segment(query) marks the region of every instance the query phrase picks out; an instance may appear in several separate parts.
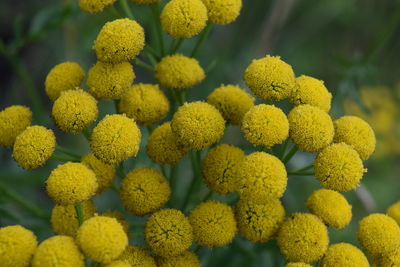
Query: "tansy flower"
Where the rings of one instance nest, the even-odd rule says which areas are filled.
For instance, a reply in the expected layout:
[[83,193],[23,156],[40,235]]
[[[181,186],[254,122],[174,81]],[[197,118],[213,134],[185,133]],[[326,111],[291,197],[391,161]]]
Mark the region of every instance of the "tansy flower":
[[155,260],[151,255],[150,251],[140,246],[127,246],[126,248],[119,258],[120,261],[126,262],[128,263],[130,267],[157,267]]
[[117,260],[118,261],[114,261],[108,264],[102,265],[100,266],[103,267],[130,267],[132,266],[128,263],[123,261]]
[[55,101],[52,110],[52,116],[55,122],[59,129],[66,132],[73,133],[77,133],[81,131],[86,128],[89,124],[96,120],[98,115],[97,100],[88,93],[82,90],[69,90],[61,93],[60,97]]
[[96,13],[103,11],[103,9],[110,5],[111,5],[117,0],[79,0],[79,6],[82,11],[93,14]]
[[161,1],[159,0],[129,0],[132,2],[138,4],[153,4]]
[[312,263],[321,259],[328,247],[329,240],[327,228],[319,218],[314,215],[305,213],[295,213],[284,221],[279,230],[277,240],[280,250],[289,261],[297,262]]
[[[158,80],[162,86],[177,90],[183,90],[192,87],[197,84],[201,82],[205,77],[205,73],[197,60],[198,59],[187,57],[181,54],[175,54],[173,55],[164,57],[155,67],[155,76]],[[173,0],[169,3],[171,3],[177,0]]]
[[35,252],[37,247],[37,240],[35,235],[30,231],[19,225],[14,225],[12,226],[0,227],[0,266],[5,267],[26,267],[30,266],[31,259]]
[[95,193],[98,186],[94,172],[84,165],[80,163],[67,162],[67,163],[60,165],[52,171],[46,182],[46,189],[49,196],[53,201],[60,205],[72,205],[90,199]]
[[242,5],[242,0],[202,0],[207,9],[208,13],[208,18],[210,22],[217,24],[227,24],[233,22],[239,16]]
[[88,75],[87,84],[90,94],[99,99],[118,99],[129,89],[135,78],[135,74],[132,65],[128,62],[124,62],[115,64],[111,64],[105,63],[99,61],[89,70]]
[[72,62],[65,62],[59,64],[52,68],[46,77],[45,82],[45,90],[49,98],[54,101],[59,97],[62,91],[71,90],[75,89],[79,87],[83,79],[85,74],[83,69],[78,63]]
[[395,250],[383,255],[379,257],[376,263],[376,266],[379,267],[393,267],[400,266],[400,247],[397,247]]
[[235,213],[239,231],[241,235],[252,242],[266,242],[272,238],[278,230],[285,217],[285,210],[279,199],[270,199],[261,204],[258,204],[242,199],[236,203]]
[[127,117],[126,115],[115,114],[113,115],[108,115],[99,122],[93,130],[90,145],[93,153],[98,159],[107,164],[115,164],[125,160],[137,154],[141,139],[141,133],[134,120]]
[[293,88],[295,87],[295,77],[291,66],[281,60],[279,56],[275,57],[268,55],[266,57],[253,61],[248,67],[245,72],[244,77],[247,86],[251,89],[254,94],[264,100],[280,100],[289,97]]
[[387,209],[387,215],[391,217],[400,225],[400,200],[392,205]]
[[269,147],[282,143],[288,136],[289,130],[289,123],[286,116],[282,110],[272,105],[261,104],[253,107],[244,115],[241,127],[242,132],[243,132],[246,139],[255,146],[259,145]]
[[119,110],[121,113],[125,113],[128,117],[133,118],[138,124],[143,125],[150,125],[165,118],[168,112],[170,107],[168,99],[163,92],[160,90],[158,85],[148,84],[144,84],[140,84],[134,85],[121,97],[119,104]]
[[98,185],[98,190],[97,188],[96,194],[99,194],[103,192],[111,186],[115,176],[115,165],[112,165],[106,164],[101,161],[95,157],[93,153],[90,153],[86,155],[81,159],[81,163],[88,167],[90,169],[95,173]]
[[170,197],[171,191],[168,182],[162,174],[162,173],[157,170],[149,168],[137,168],[127,174],[127,175],[122,181],[120,189],[120,195],[121,201],[126,210],[138,216],[141,216],[154,211],[158,209],[166,203]]
[[298,262],[296,263],[288,263],[284,266],[287,267],[311,267],[313,266],[306,263]]
[[27,127],[31,125],[32,117],[32,113],[28,107],[18,105],[14,105],[6,108],[0,112],[0,146],[11,147],[14,143],[17,136],[24,131]]
[[189,222],[189,221],[181,211],[173,209],[165,209],[153,213],[148,219],[145,226],[145,238],[146,242],[153,252],[162,257],[171,257],[179,255],[189,248],[192,243],[193,238],[192,227]]
[[[340,266],[353,267],[370,267],[369,263],[366,257],[362,251],[356,247],[350,244],[344,243],[339,243],[330,246],[322,259],[321,264],[322,267],[336,267]],[[389,266],[391,265],[386,265]]]
[[316,107],[307,104],[298,106],[292,109],[288,115],[289,125],[289,132],[291,140],[302,150],[308,152],[317,152],[327,146],[332,142],[334,134],[334,126],[331,117],[324,111],[317,107]]
[[200,150],[220,140],[224,134],[225,126],[225,122],[222,116],[216,108],[209,104],[204,102],[197,101],[190,103],[186,103],[182,106],[180,106],[176,113],[173,116],[171,123],[171,128],[177,139],[177,143],[188,149]]
[[118,211],[113,211],[109,210],[107,211],[102,213],[99,215],[107,217],[114,218],[120,223],[123,228],[124,232],[128,235],[129,235],[129,224],[124,217],[123,214]]
[[173,37],[178,37],[189,38],[201,32],[206,25],[206,22],[208,18],[207,13],[207,9],[201,0],[170,0],[165,6],[161,14],[161,23],[163,30]]
[[314,162],[315,175],[323,187],[341,192],[344,192],[352,190],[356,188],[361,180],[366,169],[364,169],[362,161],[357,152],[348,145],[341,143],[339,144],[332,144],[321,151],[317,156]]
[[196,254],[190,251],[186,251],[181,254],[181,255],[173,257],[169,257],[165,258],[159,257],[156,258],[157,266],[160,267],[201,267],[201,263]]
[[104,62],[113,63],[119,63],[123,61],[127,61],[138,55],[143,48],[145,44],[144,30],[136,21],[125,18],[123,19],[118,19],[107,23],[103,26],[94,43],[93,48],[96,52],[97,59]]
[[102,263],[109,263],[113,260],[119,257],[128,245],[128,239],[121,224],[114,218],[102,216],[96,216],[98,217],[93,217],[85,221],[78,230],[76,240],[80,248],[86,256],[95,261]]
[[55,150],[56,140],[53,131],[42,126],[29,126],[20,134],[16,137],[15,142],[13,146],[13,151],[12,156],[22,168],[27,169],[33,169],[44,165],[51,156]]

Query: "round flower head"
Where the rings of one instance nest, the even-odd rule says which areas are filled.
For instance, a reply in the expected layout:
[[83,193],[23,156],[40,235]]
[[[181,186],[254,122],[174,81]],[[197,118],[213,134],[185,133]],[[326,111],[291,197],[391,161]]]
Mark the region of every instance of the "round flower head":
[[79,0],[79,6],[82,11],[93,14],[96,13],[103,11],[103,9],[113,4],[116,0]]
[[237,86],[231,85],[224,85],[214,90],[207,98],[207,102],[212,105],[216,107],[220,112],[228,124],[229,123],[236,125],[241,125],[243,117],[246,113],[250,109],[254,106],[254,98],[246,92]]
[[146,4],[146,5],[150,4],[154,4],[160,2],[160,0],[129,0],[132,2],[138,4]]
[[321,189],[313,192],[308,198],[306,204],[311,213],[317,216],[327,224],[333,227],[338,229],[342,229],[350,223],[352,216],[352,207],[347,201],[345,197],[339,193],[335,191],[327,189]]
[[393,251],[378,258],[376,265],[378,267],[388,267],[388,266],[392,267],[400,266],[400,246]]
[[98,115],[97,100],[88,93],[82,90],[69,90],[61,93],[60,97],[55,101],[52,110],[52,116],[55,122],[59,129],[66,132],[73,133],[77,133],[81,131],[86,128],[89,124],[96,120]]
[[145,226],[145,238],[146,242],[153,252],[162,257],[171,257],[179,255],[189,248],[192,243],[193,239],[192,227],[189,222],[189,221],[181,211],[173,209],[165,209],[153,213],[148,219]]
[[335,134],[334,137],[334,142],[343,142],[353,147],[359,154],[361,159],[364,160],[368,159],[375,149],[376,141],[374,132],[367,122],[355,116],[344,116],[334,121]]
[[157,266],[160,267],[201,267],[201,263],[196,254],[190,251],[186,251],[181,254],[181,255],[174,257],[169,257],[165,258],[159,257],[156,258]]
[[173,116],[171,123],[171,128],[177,139],[178,144],[188,149],[200,150],[220,140],[224,134],[225,126],[225,122],[223,118],[216,108],[209,104],[204,102],[196,101],[198,102],[186,103],[180,107]]
[[332,95],[325,86],[323,81],[306,75],[302,75],[296,78],[296,86],[294,87],[290,97],[290,102],[296,106],[304,104],[308,104],[312,106],[318,107],[328,113],[331,107],[331,103]]
[[261,104],[253,107],[244,115],[241,127],[243,133],[246,139],[255,146],[259,145],[269,147],[282,143],[288,137],[289,129],[289,123],[286,116],[282,110],[272,105]]
[[[177,90],[183,90],[192,87],[197,84],[201,82],[205,77],[205,73],[197,60],[198,59],[187,57],[181,54],[176,54],[164,57],[156,66],[156,71],[155,76],[158,80],[162,86]],[[176,0],[172,0],[171,2]]]
[[109,165],[104,163],[95,157],[93,153],[88,154],[82,158],[81,163],[88,167],[90,169],[95,173],[98,185],[97,189],[96,194],[99,194],[103,192],[111,186],[115,176],[115,165]]
[[155,260],[151,255],[150,251],[140,246],[127,246],[126,248],[119,258],[120,261],[126,262],[128,263],[130,267],[157,267]]
[[112,115],[108,115],[99,122],[93,130],[91,138],[91,143],[90,145],[93,153],[98,159],[107,164],[115,164],[125,160],[137,154],[141,140],[141,133],[134,120],[130,119],[125,115],[116,114]]
[[33,169],[44,165],[51,156],[55,150],[56,140],[53,131],[42,126],[29,126],[20,134],[16,137],[15,142],[13,146],[13,151],[12,156],[18,163],[22,168],[27,169]]
[[387,215],[394,219],[400,226],[400,200],[392,205],[387,209]]
[[279,199],[271,199],[261,204],[256,204],[250,201],[241,199],[241,200],[237,202],[235,211],[239,231],[241,235],[252,242],[266,242],[272,238],[278,230],[285,217],[285,211]]
[[253,61],[246,70],[244,76],[245,82],[255,95],[264,100],[280,100],[289,97],[293,88],[295,87],[295,77],[291,66],[281,60],[279,56],[275,57],[268,55],[266,57]]
[[370,267],[369,263],[366,257],[362,251],[356,247],[350,244],[344,243],[339,243],[330,246],[326,252],[324,257],[322,258],[321,265],[323,267],[336,267],[340,266],[353,267]]
[[132,66],[129,62],[125,62],[114,64],[104,63],[99,61],[89,70],[88,75],[87,84],[90,94],[99,99],[118,99],[129,89],[135,78],[135,74]]
[[103,26],[94,43],[93,48],[96,52],[97,59],[103,62],[114,63],[118,63],[129,60],[137,56],[144,47],[145,42],[144,31],[143,29],[136,21],[125,18],[123,19],[117,19],[107,23]]
[[233,22],[239,16],[242,5],[242,0],[202,0],[207,9],[208,13],[208,19],[211,23],[220,24],[227,24]]
[[207,9],[201,0],[172,0],[167,3],[162,11],[160,19],[163,30],[173,37],[189,38],[196,35],[204,29],[208,18],[207,13]]
[[0,227],[0,267],[26,267],[30,266],[31,259],[35,252],[37,247],[37,240],[35,235],[30,231],[19,225],[14,225],[12,226]]
[[209,150],[203,162],[202,167],[203,177],[209,188],[214,191],[222,195],[224,195],[235,191],[235,184],[234,182],[235,170],[234,170],[237,165],[245,156],[244,151],[238,148],[231,145],[223,144],[215,147]]
[[120,195],[121,201],[126,210],[137,216],[141,216],[154,211],[158,209],[168,201],[171,193],[170,187],[168,182],[162,174],[162,173],[157,170],[150,168],[137,168],[127,174],[127,175],[122,181],[120,189]]
[[283,194],[286,188],[287,182],[287,173],[284,164],[276,157],[264,152],[255,152],[246,156],[243,160],[239,162],[236,168],[236,175],[235,183],[238,193],[243,197],[258,204],[262,204],[267,200],[273,198],[280,198]]
[[17,136],[24,131],[27,127],[31,125],[32,117],[32,113],[28,107],[18,105],[14,105],[6,108],[0,112],[0,146],[11,147],[14,143]]
[[367,171],[363,168],[363,164],[357,152],[348,145],[341,143],[339,144],[332,144],[321,151],[317,156],[314,163],[315,173],[316,178],[320,181],[321,185],[326,188],[341,192],[349,191],[355,189],[358,185],[363,176],[363,172]]
[[143,125],[150,125],[165,118],[168,112],[170,107],[168,99],[163,92],[160,90],[158,85],[148,84],[138,84],[132,86],[121,98],[119,104],[119,110],[121,113],[125,113],[128,117],[133,118],[138,124]]
[[49,98],[54,101],[59,97],[62,91],[71,90],[75,89],[79,87],[83,79],[85,74],[83,69],[78,63],[72,62],[65,62],[57,65],[51,69],[47,76],[45,80],[45,90]]
[[77,267],[85,267],[84,257],[75,243],[73,238],[68,236],[61,236],[54,236],[42,242],[38,247],[33,259],[32,263],[32,267],[56,266],[59,267],[68,267],[72,266]]
[[60,165],[52,171],[46,182],[46,189],[49,196],[53,201],[60,205],[73,205],[90,199],[95,193],[98,186],[94,172],[84,165],[80,163],[67,162],[67,163]]
[[311,267],[313,266],[306,263],[298,262],[296,263],[289,263],[284,266],[286,267]]
[[130,267],[132,266],[128,263],[124,261],[116,260],[118,261],[114,261],[108,264],[103,265],[100,267]]
[[76,240],[80,248],[86,256],[95,261],[102,263],[109,263],[120,256],[127,246],[128,244],[128,238],[121,224],[114,218],[102,216],[96,216],[98,217],[93,217],[85,221],[78,230]]
[[332,142],[334,134],[334,126],[331,117],[324,111],[317,107],[316,107],[307,104],[298,106],[292,109],[288,115],[289,127],[289,134],[293,142],[302,150],[308,152],[317,152],[329,145]]
[[172,131],[170,122],[167,122],[154,129],[148,138],[146,147],[147,153],[152,160],[157,163],[162,165],[167,164],[174,165],[179,162],[186,153],[186,151],[182,147],[178,146],[176,138]]
[[290,261],[297,262],[312,263],[319,260],[324,254],[328,247],[329,241],[328,232],[326,227],[320,219],[314,215],[305,213],[295,213],[284,221],[278,233],[277,242],[281,252]]
[[121,213],[117,211],[109,211],[111,210],[104,212],[101,214],[99,215],[107,217],[114,218],[120,223],[123,228],[124,231],[128,236],[129,232],[129,224]]

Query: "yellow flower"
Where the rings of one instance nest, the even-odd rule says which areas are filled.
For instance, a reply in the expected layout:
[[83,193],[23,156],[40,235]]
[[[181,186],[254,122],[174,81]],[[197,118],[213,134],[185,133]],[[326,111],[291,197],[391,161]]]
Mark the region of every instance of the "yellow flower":
[[82,11],[93,14],[96,13],[103,11],[103,9],[113,4],[117,0],[79,0],[79,6]]
[[237,202],[235,212],[239,231],[241,235],[252,242],[266,242],[272,238],[278,230],[285,217],[285,210],[279,199],[271,199],[266,201],[262,204],[256,204],[250,201],[243,199]]
[[289,263],[284,266],[286,267],[311,267],[313,266],[306,263],[298,262],[296,263]]
[[225,126],[225,122],[222,116],[216,108],[209,104],[204,102],[197,101],[190,103],[186,103],[182,106],[180,106],[177,112],[173,116],[171,123],[171,128],[177,139],[178,144],[188,149],[200,150],[220,140],[224,134]]
[[0,111],[0,146],[11,147],[14,143],[17,136],[24,131],[27,127],[31,125],[32,117],[32,113],[28,107],[18,105],[14,105],[4,109],[4,110]]
[[45,80],[45,90],[49,98],[54,101],[59,97],[62,91],[71,90],[75,89],[79,87],[83,79],[85,74],[83,69],[78,63],[72,62],[64,62],[57,65],[51,69],[47,76]]
[[400,266],[400,247],[398,247],[393,251],[391,251],[391,252],[381,256],[381,257],[378,258],[376,265],[378,267],[395,267]]
[[369,263],[366,257],[362,251],[356,247],[350,244],[344,243],[339,243],[330,246],[326,252],[324,257],[322,258],[321,265],[323,267],[336,267],[340,266],[353,267],[370,267]]
[[128,235],[129,235],[129,224],[124,217],[119,211],[113,211],[109,210],[109,211],[104,212],[99,215],[112,218],[114,218],[120,223],[123,228],[124,232]]
[[118,261],[114,261],[108,264],[102,265],[100,266],[103,267],[130,267],[132,266],[128,263],[123,261],[117,260]]
[[98,217],[93,217],[85,221],[78,230],[76,240],[80,248],[86,256],[95,261],[102,263],[109,263],[119,257],[128,245],[128,238],[121,224],[114,218],[102,216],[96,216]]
[[125,18],[123,19],[118,19],[107,23],[103,26],[94,43],[93,48],[96,51],[97,59],[104,62],[113,63],[118,63],[129,60],[137,56],[144,47],[145,41],[144,30],[136,21]]
[[400,226],[400,200],[392,205],[387,209],[387,215],[394,219]]
[[141,133],[134,120],[130,119],[125,115],[116,114],[112,115],[108,115],[99,122],[93,130],[91,138],[91,143],[90,145],[93,153],[98,159],[107,164],[115,164],[125,160],[137,154],[141,140]]
[[97,101],[88,93],[82,90],[69,90],[61,93],[60,97],[54,102],[52,110],[52,116],[55,122],[59,129],[66,132],[73,133],[77,133],[83,130],[91,123],[97,119],[98,114]]
[[201,32],[206,25],[206,22],[208,18],[207,13],[207,9],[201,0],[170,0],[165,6],[161,14],[161,23],[163,30],[173,37],[178,37],[189,38]]
[[129,89],[135,78],[135,74],[132,66],[129,62],[125,62],[114,64],[104,63],[99,61],[89,70],[88,75],[87,84],[90,94],[99,99],[118,99]]
[[120,189],[120,196],[122,204],[126,210],[138,216],[142,216],[148,213],[153,212],[163,206],[169,199],[171,192],[168,181],[166,179],[160,171],[150,168],[137,168],[127,174],[127,175],[122,181]]
[[248,67],[245,72],[244,77],[247,86],[251,89],[254,94],[264,100],[280,100],[289,97],[293,88],[295,87],[295,77],[291,66],[281,60],[279,56],[275,57],[268,55],[266,57],[253,61]]
[[14,225],[12,226],[0,227],[0,267],[28,267],[35,252],[37,247],[37,240],[35,235],[30,231],[19,225]]
[[[159,81],[161,85],[172,89],[179,90],[183,90],[194,86],[195,85],[200,83],[205,77],[205,73],[197,60],[198,59],[187,57],[181,54],[175,54],[173,55],[164,57],[156,66],[156,71],[155,76]],[[169,3],[171,3],[177,0],[173,0]]]
[[139,246],[127,246],[125,250],[121,255],[119,258],[119,260],[123,261],[128,263],[130,267],[157,267],[155,260],[151,255],[150,251],[149,251],[143,247]]
[[18,163],[22,168],[27,169],[33,169],[44,165],[51,156],[55,150],[56,140],[53,131],[42,126],[29,126],[20,134],[16,137],[15,142],[13,146],[13,151],[12,156]]
[[201,263],[196,254],[190,251],[186,251],[181,254],[181,255],[174,257],[166,257],[168,258],[157,257],[156,260],[158,267],[201,267]]
[[158,85],[148,84],[141,84],[133,85],[121,98],[119,104],[119,110],[121,113],[125,113],[128,117],[133,118],[138,124],[145,125],[150,125],[165,118],[168,112],[170,107],[168,99],[165,95],[163,91],[160,90]]
[[46,189],[49,196],[53,201],[60,205],[72,205],[90,199],[95,193],[98,187],[95,174],[94,172],[84,165],[80,163],[67,162],[67,163],[60,165],[52,171],[46,182]]
[[344,192],[352,190],[356,188],[361,180],[366,169],[364,169],[362,161],[357,152],[348,145],[342,143],[337,144],[332,144],[321,151],[317,156],[314,163],[315,173],[316,178],[318,179],[323,187],[337,191]]
[[281,144],[288,137],[289,131],[289,123],[287,118],[285,114],[281,109],[276,107],[273,105],[260,104],[253,107],[244,115],[241,127],[242,132],[243,132],[246,139],[255,146],[259,145],[269,147],[271,147],[277,144]]
[[217,24],[227,24],[233,22],[239,16],[242,5],[242,0],[202,0],[207,9],[208,13],[208,18],[210,22]]
[[181,211],[173,209],[165,209],[156,212],[149,217],[145,226],[145,238],[146,242],[153,252],[162,257],[171,257],[179,255],[189,248],[193,240],[192,228],[187,218]]
[[329,145],[332,142],[334,134],[334,126],[331,117],[324,111],[317,107],[316,107],[307,104],[298,106],[292,109],[288,115],[289,125],[289,134],[293,142],[302,150],[308,152],[317,152]]
[[99,194],[103,192],[111,186],[115,176],[115,165],[109,165],[104,163],[95,157],[93,153],[89,153],[81,159],[81,163],[88,167],[90,169],[95,173],[98,185],[98,190],[97,188],[96,194]]
[[129,0],[132,2],[138,4],[153,4],[161,1],[159,0]]
[[328,248],[329,240],[327,228],[319,218],[314,215],[306,213],[295,213],[284,221],[278,233],[277,242],[281,252],[290,261],[297,262],[312,263],[319,260],[324,254]]

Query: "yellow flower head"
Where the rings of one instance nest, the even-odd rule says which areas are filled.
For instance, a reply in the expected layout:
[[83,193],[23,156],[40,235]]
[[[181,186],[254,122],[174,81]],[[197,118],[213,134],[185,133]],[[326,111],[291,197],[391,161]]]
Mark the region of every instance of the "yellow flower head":
[[252,242],[266,242],[274,236],[278,230],[285,217],[285,210],[279,199],[270,199],[261,204],[256,204],[250,201],[242,199],[237,202],[235,211],[239,231],[241,235]]
[[45,80],[45,90],[49,98],[54,101],[59,97],[62,91],[71,90],[75,89],[79,87],[83,79],[85,74],[83,69],[78,63],[72,62],[63,62],[53,67],[48,74]]
[[201,263],[196,254],[190,251],[186,251],[181,254],[181,255],[174,257],[169,257],[165,258],[159,257],[156,258],[157,266],[160,267],[201,267]]
[[114,218],[120,223],[123,228],[124,232],[128,235],[129,235],[129,224],[124,217],[119,211],[113,211],[109,210],[107,211],[102,213],[99,215],[107,217]]
[[265,201],[274,198],[280,198],[283,194],[286,188],[287,182],[287,173],[284,164],[276,157],[264,152],[255,152],[249,155],[248,155],[240,162],[238,164],[236,168],[236,180],[235,182],[237,190],[241,196],[250,201],[260,204],[265,203]]
[[334,121],[335,134],[334,137],[334,142],[343,142],[353,147],[358,153],[361,159],[364,160],[368,159],[375,149],[376,141],[374,132],[367,122],[355,116],[344,116]]
[[298,106],[292,109],[288,115],[289,125],[289,134],[293,142],[302,150],[308,152],[317,152],[329,145],[332,142],[334,134],[334,126],[331,117],[324,111],[317,107],[316,107],[307,104]]
[[319,218],[314,215],[306,213],[295,213],[284,221],[278,233],[277,242],[281,252],[290,261],[297,262],[312,263],[319,260],[324,254],[328,248],[329,240],[327,228]]
[[[340,266],[353,267],[370,267],[369,263],[366,257],[362,251],[356,247],[350,244],[344,243],[339,243],[330,246],[326,252],[321,262],[321,267],[336,267]],[[389,266],[391,265],[386,265]]]
[[383,255],[377,259],[376,266],[379,267],[393,267],[400,266],[400,246],[393,251],[384,255]]
[[99,61],[89,70],[88,75],[87,84],[90,94],[99,99],[118,99],[129,89],[135,78],[135,74],[132,66],[129,62],[125,62],[113,64],[105,63]]
[[103,192],[110,187],[114,179],[115,175],[115,165],[109,165],[104,163],[95,157],[93,153],[88,154],[82,158],[81,163],[88,167],[90,169],[95,173],[98,185],[98,190],[97,188],[96,194],[99,194]]
[[242,132],[243,132],[246,139],[255,146],[259,145],[269,147],[282,143],[288,137],[289,131],[289,123],[287,118],[285,114],[281,109],[276,107],[273,105],[260,104],[253,107],[244,115],[241,127]]
[[291,66],[280,59],[279,55],[275,57],[268,55],[266,57],[253,61],[246,70],[244,76],[245,82],[255,95],[264,100],[280,100],[289,97],[293,88],[295,87],[295,76]]
[[296,78],[296,86],[294,87],[290,97],[290,102],[296,106],[304,104],[308,104],[312,106],[318,107],[328,113],[331,107],[331,103],[332,95],[325,86],[323,81],[306,75],[302,75]]
[[125,250],[121,255],[119,258],[120,261],[126,262],[128,263],[130,267],[157,267],[155,260],[151,255],[150,251],[140,246],[127,246]]
[[342,143],[337,144],[332,144],[321,151],[317,156],[314,163],[315,173],[316,178],[320,181],[321,185],[326,188],[341,192],[349,191],[354,189],[359,185],[359,181],[361,180],[366,169],[364,169],[362,161],[357,152],[348,145]]
[[127,117],[126,115],[115,114],[113,115],[108,115],[99,122],[93,130],[91,138],[91,143],[90,145],[93,153],[98,159],[107,164],[115,164],[125,160],[137,154],[141,140],[141,133],[134,120]]
[[52,171],[46,182],[46,189],[49,196],[53,201],[60,205],[72,205],[90,199],[95,193],[98,186],[94,172],[84,165],[80,163],[67,162],[67,163],[60,165]]
[[225,126],[225,122],[222,116],[216,108],[209,104],[204,102],[196,101],[197,102],[186,103],[178,109],[176,113],[173,116],[171,123],[171,128],[177,139],[178,144],[188,149],[200,150],[220,140],[224,134]]
[[158,85],[148,84],[141,84],[134,85],[122,96],[119,105],[119,110],[121,113],[125,113],[128,117],[133,118],[138,124],[143,125],[150,125],[165,118],[168,112],[170,107],[168,99],[165,95],[163,91],[161,91]]
[[352,216],[352,207],[347,201],[345,197],[339,193],[335,191],[327,189],[321,189],[313,192],[308,198],[306,204],[311,213],[317,216],[327,224],[338,229],[342,229],[350,223]]
[[113,4],[116,0],[79,0],[79,6],[82,11],[93,14],[96,13],[103,11],[103,9]]
[[11,147],[14,143],[17,136],[24,131],[27,127],[31,125],[32,117],[32,113],[28,107],[18,105],[14,105],[6,108],[0,112],[0,146]]
[[165,6],[161,14],[161,23],[163,30],[173,37],[178,37],[189,38],[197,34],[202,31],[206,24],[208,18],[207,13],[207,9],[201,0],[170,0]]
[[37,247],[37,240],[35,235],[30,231],[19,225],[14,225],[12,226],[0,227],[0,267],[28,267],[35,252]]
[[132,266],[128,263],[124,261],[116,260],[118,261],[114,261],[108,264],[102,265],[100,266],[103,267],[130,267]]
[[179,255],[189,248],[192,243],[193,239],[192,227],[189,222],[189,221],[181,211],[173,209],[165,209],[156,212],[149,217],[145,226],[145,238],[146,242],[153,252],[162,257],[171,257]]
[[76,133],[80,132],[84,129],[91,123],[97,119],[98,114],[97,101],[88,93],[82,90],[69,90],[61,93],[60,97],[55,101],[52,110],[52,116],[55,122],[59,129],[66,132],[72,133]]
[[313,266],[306,263],[298,262],[295,263],[289,263],[284,266],[287,267],[311,267]]
[[157,170],[150,168],[137,168],[127,174],[127,175],[122,181],[120,189],[120,195],[121,201],[126,210],[135,215],[142,216],[148,213],[153,212],[165,204],[169,199],[171,192],[169,184],[165,177]]
[[387,209],[387,215],[394,219],[400,226],[400,200],[392,205]]
[[68,236],[61,236],[54,236],[42,242],[38,247],[33,259],[32,263],[32,267],[56,266],[59,267],[84,267],[85,265],[84,261],[84,257],[80,251],[73,238]]
[[[198,59],[187,57],[181,54],[176,54],[164,57],[156,66],[156,71],[155,76],[158,80],[162,86],[177,90],[183,90],[192,87],[197,84],[201,82],[205,77],[205,73],[197,60]],[[172,0],[171,2],[176,0]]]
[[217,24],[227,24],[233,22],[239,16],[242,5],[242,0],[202,0],[207,9],[208,13],[208,18],[210,22]]
[[132,2],[138,4],[144,4],[148,5],[149,4],[153,4],[161,1],[159,0],[129,0]]
[[44,165],[51,156],[55,150],[56,140],[53,131],[42,126],[29,126],[20,134],[16,137],[15,142],[13,146],[13,151],[12,156],[18,163],[22,168],[27,169],[33,169]]

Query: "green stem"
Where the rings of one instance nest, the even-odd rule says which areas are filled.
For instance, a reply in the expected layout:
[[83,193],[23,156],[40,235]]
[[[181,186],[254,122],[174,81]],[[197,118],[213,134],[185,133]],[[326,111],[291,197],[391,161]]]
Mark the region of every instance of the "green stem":
[[210,190],[207,194],[206,196],[205,194],[205,196],[201,202],[204,202],[208,200],[213,197],[214,192]]
[[200,178],[200,173],[198,165],[197,157],[196,152],[192,150],[190,154],[191,161],[192,165],[193,175],[191,183],[187,192],[184,200],[182,204],[182,210],[185,210],[188,204],[193,191],[196,186],[198,178],[199,180]]
[[288,172],[288,175],[291,176],[314,176],[314,172]]
[[70,156],[76,158],[81,158],[82,156],[67,149],[58,145],[56,147],[56,151]]
[[279,159],[282,159],[286,152],[286,150],[288,146],[289,142],[289,138],[287,138],[284,143],[282,148],[278,155]]
[[153,55],[153,54],[148,51],[149,50],[144,50],[145,55],[150,62],[153,67],[157,65],[158,61],[157,60]]
[[119,111],[119,99],[114,99],[113,103],[114,101],[114,104],[115,110],[118,115]]
[[161,27],[160,16],[160,4],[158,1],[157,3],[152,5],[151,7],[153,15],[155,19],[156,23],[155,22],[157,34],[160,47],[161,56],[162,58],[165,54],[164,40],[162,31]]
[[177,38],[176,40],[175,38],[171,44],[171,46],[169,52],[170,55],[175,54],[178,50],[182,44],[184,40],[183,38]]
[[78,162],[81,160],[77,158],[75,158],[59,155],[53,154],[50,158],[50,160],[60,161],[67,162]]
[[300,172],[309,170],[313,168],[314,167],[314,163],[312,163],[302,168],[295,171],[296,172]]
[[86,140],[90,142],[90,134],[88,128],[86,128],[82,130],[82,134],[85,138]]
[[134,58],[136,59],[134,60],[136,65],[152,72],[156,71],[155,70],[154,67],[147,63],[146,63],[138,58]]
[[156,50],[152,47],[150,45],[146,45],[144,49],[144,50],[148,52],[148,53],[153,55],[153,57],[155,57],[158,62],[160,58],[160,56]]
[[213,23],[208,23],[204,30],[201,33],[190,55],[190,57],[196,57],[197,53],[198,53],[200,48],[209,34],[212,28]]
[[294,145],[291,150],[290,150],[286,156],[284,156],[283,160],[282,160],[284,164],[288,163],[293,157],[297,152],[298,150],[298,146]]
[[127,1],[128,0],[119,0],[120,4],[122,9],[125,14],[129,19],[136,20],[131,10]]
[[116,8],[115,5],[111,5],[108,9],[108,12],[115,17],[118,18],[122,17],[122,16]]
[[121,191],[119,189],[116,184],[115,186],[115,183],[112,183],[111,185],[111,189],[118,193]]
[[162,173],[164,177],[168,179],[168,178],[165,166],[164,165],[160,165],[160,168]]
[[176,93],[178,100],[179,104],[182,105],[186,102],[187,102],[186,97],[186,91],[180,91],[176,92]]
[[75,209],[78,219],[79,225],[82,225],[84,221],[84,212],[83,208],[82,203],[79,203],[75,204]]

